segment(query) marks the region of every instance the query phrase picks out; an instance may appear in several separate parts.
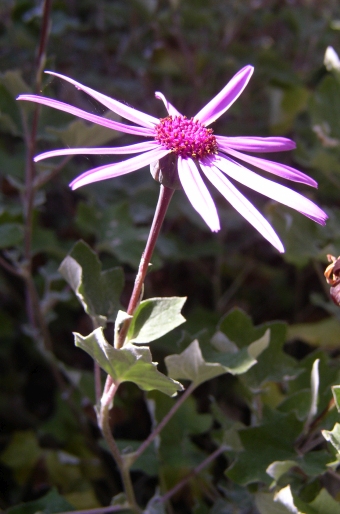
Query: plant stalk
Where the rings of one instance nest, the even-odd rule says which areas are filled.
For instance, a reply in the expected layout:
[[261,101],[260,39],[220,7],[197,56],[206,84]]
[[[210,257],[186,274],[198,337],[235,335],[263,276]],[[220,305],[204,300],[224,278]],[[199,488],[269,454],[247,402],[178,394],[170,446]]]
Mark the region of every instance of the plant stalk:
[[[132,316],[141,298],[142,289],[151,259],[169,204],[175,190],[160,184],[160,193],[148,239],[143,253],[141,259],[127,311],[127,314]],[[124,343],[131,321],[131,319],[127,319],[122,325],[116,345],[118,349],[122,347]]]

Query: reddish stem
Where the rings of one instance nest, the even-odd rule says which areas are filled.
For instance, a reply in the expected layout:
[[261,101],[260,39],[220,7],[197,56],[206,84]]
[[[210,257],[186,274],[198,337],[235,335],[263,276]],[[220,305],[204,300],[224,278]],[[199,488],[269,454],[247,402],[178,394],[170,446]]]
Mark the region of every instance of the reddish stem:
[[[134,285],[127,311],[127,314],[132,316],[140,300],[143,286],[150,262],[161,227],[164,220],[167,209],[174,192],[174,190],[162,185],[161,184],[159,197],[151,228],[144,252],[143,252]],[[122,325],[116,345],[117,348],[121,348],[123,345],[132,319],[127,319]]]

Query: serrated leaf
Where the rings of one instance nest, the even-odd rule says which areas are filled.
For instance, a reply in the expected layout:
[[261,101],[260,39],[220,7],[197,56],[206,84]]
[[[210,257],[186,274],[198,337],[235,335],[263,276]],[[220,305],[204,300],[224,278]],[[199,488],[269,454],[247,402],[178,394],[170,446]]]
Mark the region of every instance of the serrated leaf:
[[132,319],[127,336],[127,340],[136,344],[145,344],[161,337],[183,323],[185,319],[180,312],[187,298],[171,297],[173,298],[154,298],[142,301],[137,308]]
[[89,354],[113,379],[117,383],[128,382],[132,382],[139,386],[142,390],[148,391],[156,389],[170,396],[174,395],[183,388],[181,384],[161,373],[157,369],[157,363],[152,362],[152,358],[151,353],[148,347],[138,347],[130,343],[125,344],[124,347],[119,350],[108,344],[104,336],[101,326],[85,338],[79,334],[75,333],[75,345],[81,348]]
[[124,282],[123,272],[121,268],[113,268],[105,271],[101,271],[101,264],[97,256],[85,242],[79,241],[75,245],[68,256],[64,259],[60,266],[59,270],[61,274],[69,284],[82,304],[86,312],[91,316],[96,318],[99,323],[105,323],[105,318],[110,321],[114,321],[120,305],[119,300]]

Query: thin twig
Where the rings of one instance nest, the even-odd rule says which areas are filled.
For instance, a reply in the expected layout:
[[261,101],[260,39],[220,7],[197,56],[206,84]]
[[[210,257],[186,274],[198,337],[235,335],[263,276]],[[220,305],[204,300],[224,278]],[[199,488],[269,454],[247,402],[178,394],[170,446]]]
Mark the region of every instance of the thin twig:
[[191,394],[194,390],[196,386],[192,382],[182,395],[178,399],[162,420],[157,426],[150,434],[148,437],[134,453],[129,460],[131,466],[139,457],[153,441],[158,435],[169,421],[178,409]]
[[15,267],[9,263],[4,259],[0,256],[0,265],[9,272],[14,275],[22,277],[22,273],[20,269]]
[[63,514],[105,514],[113,512],[118,512],[126,510],[131,510],[130,506],[120,505],[113,505],[115,506],[111,506],[98,508],[83,510],[73,511],[67,511],[60,513]]
[[164,503],[167,501],[175,494],[195,476],[203,469],[222,453],[227,450],[227,447],[223,446],[217,449],[195,468],[184,478],[177,484],[159,499]]

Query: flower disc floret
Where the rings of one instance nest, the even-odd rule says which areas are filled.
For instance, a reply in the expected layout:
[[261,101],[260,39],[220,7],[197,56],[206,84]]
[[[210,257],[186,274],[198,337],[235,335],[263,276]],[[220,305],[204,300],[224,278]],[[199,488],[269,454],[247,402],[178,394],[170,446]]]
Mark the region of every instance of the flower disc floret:
[[162,118],[156,128],[156,133],[155,140],[167,149],[179,156],[187,158],[201,159],[210,155],[217,153],[218,147],[217,142],[212,129],[207,129],[197,120],[193,118],[188,119],[186,116],[170,116]]

